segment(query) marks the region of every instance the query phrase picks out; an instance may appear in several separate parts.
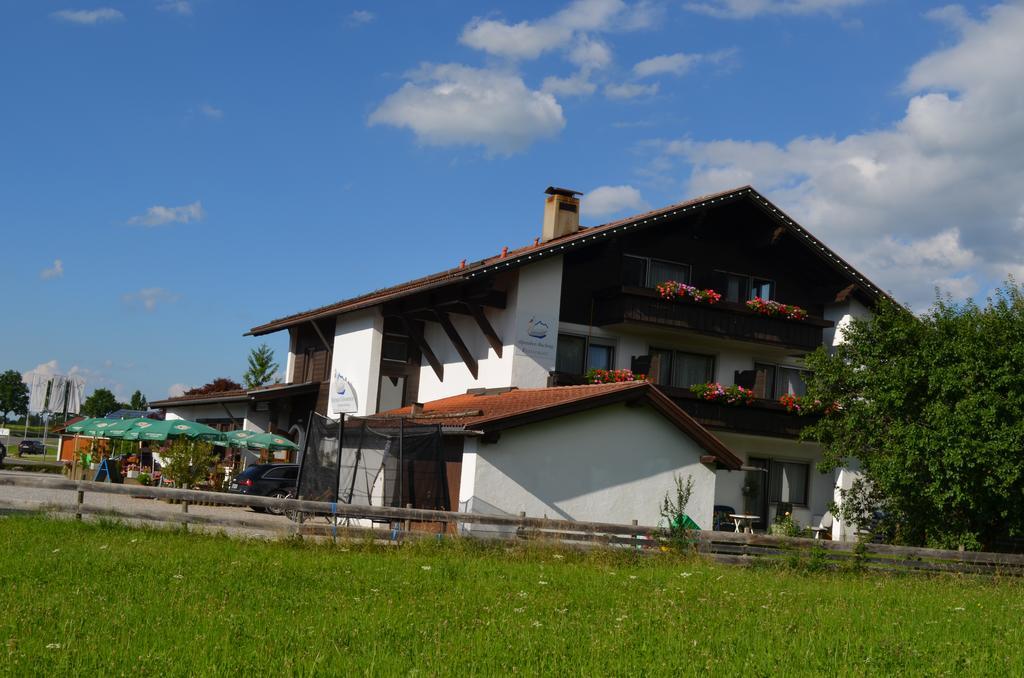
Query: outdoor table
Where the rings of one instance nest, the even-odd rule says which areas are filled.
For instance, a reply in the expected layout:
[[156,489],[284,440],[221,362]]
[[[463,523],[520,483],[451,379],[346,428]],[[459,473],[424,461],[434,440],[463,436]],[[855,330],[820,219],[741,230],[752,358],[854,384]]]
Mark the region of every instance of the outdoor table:
[[733,519],[736,533],[747,532],[745,533],[753,534],[753,523],[761,518],[759,515],[742,514],[729,514],[729,518]]

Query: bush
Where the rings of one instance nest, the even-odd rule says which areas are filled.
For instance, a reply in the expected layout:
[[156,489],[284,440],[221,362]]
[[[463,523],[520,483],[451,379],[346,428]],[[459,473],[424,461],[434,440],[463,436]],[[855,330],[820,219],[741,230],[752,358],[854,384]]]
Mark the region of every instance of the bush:
[[211,466],[217,461],[211,444],[204,441],[192,440],[180,437],[160,453],[163,460],[163,475],[173,480],[178,488],[192,488],[207,478]]

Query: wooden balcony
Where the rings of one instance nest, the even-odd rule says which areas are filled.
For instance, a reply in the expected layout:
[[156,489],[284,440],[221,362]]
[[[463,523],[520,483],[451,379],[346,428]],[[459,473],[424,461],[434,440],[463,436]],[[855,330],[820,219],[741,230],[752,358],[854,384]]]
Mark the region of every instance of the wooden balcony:
[[594,326],[604,326],[625,323],[639,323],[652,324],[724,338],[762,343],[804,351],[812,351],[823,343],[823,330],[834,325],[831,321],[810,317],[800,320],[764,316],[748,309],[745,305],[723,301],[713,305],[686,300],[665,300],[654,290],[627,287],[595,297]]
[[[730,405],[707,401],[699,398],[686,388],[658,385],[659,389],[672,398],[677,405],[705,427],[715,430],[792,439],[798,437],[802,428],[820,418],[819,414],[800,415],[788,412],[784,406],[772,400],[756,400],[748,405]],[[561,372],[552,372],[549,377],[548,386],[564,386],[586,384],[585,377]]]
[[765,400],[756,400],[748,405],[731,405],[707,401],[699,398],[687,389],[667,386],[658,386],[661,390],[671,397],[673,401],[700,423],[709,429],[786,438],[797,438],[804,427],[818,419],[820,415],[814,414],[800,415],[788,412],[785,407],[775,401]]

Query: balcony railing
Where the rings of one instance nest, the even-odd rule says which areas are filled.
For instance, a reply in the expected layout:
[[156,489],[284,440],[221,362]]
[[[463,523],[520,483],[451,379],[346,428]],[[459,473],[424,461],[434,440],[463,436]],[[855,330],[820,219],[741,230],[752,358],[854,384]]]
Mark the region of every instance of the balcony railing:
[[654,290],[626,287],[595,298],[594,325],[601,326],[623,323],[645,323],[671,327],[718,337],[763,343],[806,351],[811,351],[823,343],[823,330],[834,325],[831,321],[809,317],[801,321],[761,315],[740,304],[723,301],[713,305],[687,300],[665,300]]
[[[686,388],[658,385],[659,389],[671,398],[682,409],[708,429],[785,438],[796,438],[804,427],[818,419],[821,415],[813,414],[800,415],[788,412],[784,406],[775,401],[758,399],[747,405],[729,405],[700,399]],[[587,383],[584,377],[561,372],[551,372],[549,379],[549,386],[577,385]]]

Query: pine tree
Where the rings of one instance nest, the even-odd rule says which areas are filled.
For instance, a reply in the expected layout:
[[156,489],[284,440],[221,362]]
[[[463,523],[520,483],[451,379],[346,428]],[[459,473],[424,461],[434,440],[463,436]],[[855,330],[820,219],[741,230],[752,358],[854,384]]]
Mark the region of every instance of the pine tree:
[[249,369],[243,376],[247,388],[255,388],[272,382],[279,366],[274,361],[274,352],[268,345],[262,344],[257,348],[253,349],[248,358]]

